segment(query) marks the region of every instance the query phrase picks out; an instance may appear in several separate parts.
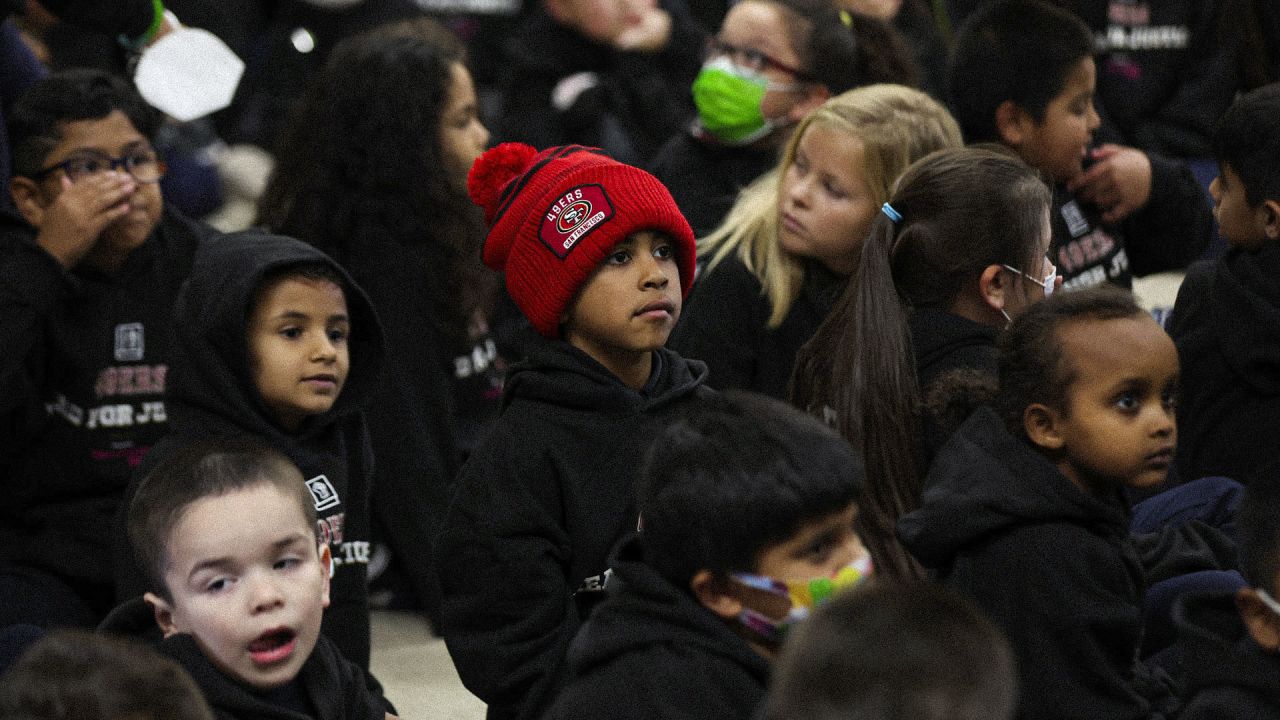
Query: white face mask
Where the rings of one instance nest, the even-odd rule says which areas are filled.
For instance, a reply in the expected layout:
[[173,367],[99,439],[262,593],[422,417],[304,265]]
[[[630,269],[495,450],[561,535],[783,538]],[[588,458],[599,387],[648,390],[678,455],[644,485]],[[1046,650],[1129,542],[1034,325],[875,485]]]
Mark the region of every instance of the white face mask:
[[1056,284],[1057,270],[1056,266],[1050,264],[1050,272],[1043,280],[1039,280],[1025,272],[1016,268],[1006,264],[1002,264],[1002,267],[1010,271],[1018,274],[1030,281],[1042,287],[1046,298],[1052,295]]

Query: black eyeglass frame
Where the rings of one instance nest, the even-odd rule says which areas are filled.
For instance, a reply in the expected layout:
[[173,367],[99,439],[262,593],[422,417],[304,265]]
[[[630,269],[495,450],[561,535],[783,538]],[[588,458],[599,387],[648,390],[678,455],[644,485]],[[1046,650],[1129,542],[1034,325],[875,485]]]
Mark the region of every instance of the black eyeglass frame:
[[[136,149],[120,157],[112,157],[104,153],[85,150],[79,151],[63,161],[42,169],[33,175],[33,180],[41,181],[58,170],[62,171],[73,184],[78,180],[98,173],[122,169],[140,183],[158,183],[167,173],[167,166],[156,151],[151,149]],[[149,156],[156,166],[157,174],[153,179],[141,179],[135,172],[135,165],[140,162],[147,162],[146,158],[139,160],[140,155]],[[76,163],[90,160],[104,163],[110,167],[92,171],[72,171],[72,166]]]

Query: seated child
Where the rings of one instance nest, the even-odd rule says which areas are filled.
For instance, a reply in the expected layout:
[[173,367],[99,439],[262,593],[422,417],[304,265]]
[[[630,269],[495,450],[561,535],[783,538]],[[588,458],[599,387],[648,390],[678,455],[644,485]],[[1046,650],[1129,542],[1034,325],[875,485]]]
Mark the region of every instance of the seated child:
[[135,465],[166,430],[165,385],[174,342],[170,312],[200,241],[214,231],[183,217],[165,203],[158,184],[166,169],[151,144],[161,119],[125,81],[100,72],[80,70],[51,75],[36,85],[7,111],[15,174],[7,189],[23,219],[0,212],[0,336],[5,344],[0,363],[0,485],[7,489],[0,520],[0,622],[93,627],[113,605],[110,524]]
[[180,665],[143,644],[128,639],[95,634],[84,630],[63,629],[53,631],[34,643],[0,679],[0,717],[12,720],[112,720],[213,720],[214,716],[196,684]]
[[1055,184],[1052,259],[1069,289],[1107,282],[1129,288],[1132,276],[1183,268],[1198,257],[1210,239],[1211,220],[1202,189],[1184,163],[1112,144],[1089,150],[1101,121],[1093,100],[1095,91],[1094,36],[1083,22],[1067,11],[1037,0],[1003,0],[986,5],[971,16],[959,30],[948,70],[950,100],[967,142],[1000,142],[1010,147]]
[[1182,437],[1174,464],[1179,478],[1188,480],[1210,475],[1224,475],[1248,484],[1276,455],[1270,442],[1259,440],[1276,436],[1280,429],[1280,293],[1275,280],[1280,271],[1280,84],[1272,84],[1246,94],[1222,116],[1212,139],[1221,174],[1210,185],[1221,235],[1230,249],[1217,261],[1193,266],[1180,289],[1169,326],[1187,379],[1177,413]]
[[[169,453],[195,440],[210,437],[253,436],[286,455],[301,471],[319,517],[319,533],[334,557],[333,603],[325,613],[323,632],[353,661],[367,669],[370,645],[366,576],[369,558],[371,453],[360,406],[376,386],[383,350],[380,326],[368,298],[336,263],[312,246],[290,238],[252,231],[228,235],[203,246],[174,309],[178,342],[167,394],[172,433],[157,445],[136,476],[140,478]],[[144,590],[131,557],[123,552],[117,568],[121,600],[134,598]]]
[[564,656],[578,627],[608,581],[609,551],[637,521],[633,486],[642,454],[660,425],[662,413],[704,393],[705,366],[663,348],[694,276],[694,236],[664,187],[649,174],[577,145],[539,151],[511,142],[485,152],[472,168],[468,188],[491,226],[482,252],[486,265],[503,271],[508,293],[544,341],[530,346],[527,360],[511,369],[506,382],[503,415],[464,466],[435,551],[443,598],[440,628],[464,685],[488,704],[489,718],[538,718],[564,679]]
[[[1219,718],[1280,718],[1280,606],[1275,599],[1280,596],[1280,488],[1273,475],[1248,487],[1238,515],[1241,567],[1249,586],[1232,593],[1184,597],[1175,609],[1185,674],[1183,681],[1184,711],[1179,717],[1185,720],[1209,720]],[[1273,474],[1280,466],[1271,466]]]
[[299,471],[284,455],[254,440],[216,440],[191,444],[171,452],[142,479],[128,509],[128,535],[151,589],[144,595],[164,636],[161,649],[189,671],[220,718],[331,718],[381,720],[387,716],[381,697],[369,690],[365,673],[320,633],[323,609],[329,605],[329,588],[334,559],[328,542],[318,534],[313,494]]
[[899,532],[906,547],[941,579],[968,595],[1007,635],[1018,659],[1021,694],[1019,718],[1158,718],[1176,706],[1164,676],[1150,671],[1137,659],[1143,630],[1144,567],[1130,536],[1130,512],[1123,493],[1125,487],[1148,487],[1162,482],[1172,462],[1176,438],[1174,402],[1178,384],[1178,356],[1169,337],[1126,291],[1101,287],[1084,292],[1057,293],[1027,309],[1000,338],[997,406],[977,409],[941,449],[927,477],[921,507],[899,521]]
[[869,557],[854,529],[855,498],[862,485],[862,464],[850,446],[822,423],[779,401],[746,392],[732,391],[687,410],[657,436],[647,455],[638,486],[641,531],[618,547],[612,567],[619,587],[593,613],[574,640],[569,661],[572,677],[547,717],[559,719],[578,718],[752,718],[764,695],[772,662],[784,637],[809,608],[839,588],[858,582],[870,569]]
[[1017,699],[1016,670],[1012,650],[998,629],[968,602],[936,585],[922,584],[907,586],[874,582],[842,594],[818,609],[782,650],[765,705],[763,720],[900,720],[1013,720]]

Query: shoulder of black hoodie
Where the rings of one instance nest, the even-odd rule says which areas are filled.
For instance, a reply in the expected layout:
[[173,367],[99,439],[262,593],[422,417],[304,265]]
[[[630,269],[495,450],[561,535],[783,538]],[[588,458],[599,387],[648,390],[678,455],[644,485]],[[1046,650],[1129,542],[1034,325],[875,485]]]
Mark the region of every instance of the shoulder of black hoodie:
[[778,327],[767,327],[771,307],[760,282],[737,257],[731,255],[703,274],[698,280],[669,342],[670,346],[685,356],[705,361],[709,370],[708,384],[717,390],[746,389],[785,400],[797,353],[813,335],[832,307],[845,281],[814,261],[806,262],[803,287]]
[[[972,598],[1005,632],[1019,660],[1020,686],[1036,689],[1022,696],[1019,718],[1157,718],[1172,702],[1169,688],[1136,660],[1142,632],[1143,573],[1138,557],[1129,543],[1124,514],[1088,501],[1058,510],[1052,498],[1033,489],[1060,482],[1070,496],[1070,483],[1054,466],[1031,450],[1019,451],[993,410],[980,409],[957,431],[939,453],[929,477],[920,509],[903,518],[899,526],[904,543],[947,582]],[[959,538],[957,546],[921,557],[920,544],[941,537]],[[983,499],[1002,496],[1011,499],[1001,509]],[[1098,505],[1097,517],[1085,517],[1086,507]],[[966,533],[933,524],[973,527]],[[1018,484],[1026,484],[1025,498],[1015,499]],[[1000,451],[999,461],[989,453]]]
[[594,611],[575,638],[569,656],[571,678],[546,717],[560,720],[604,718],[646,720],[657,717],[693,720],[751,718],[764,695],[771,665],[729,628],[727,624],[644,563],[641,539],[634,537],[622,543],[612,564],[614,570],[609,597]]
[[626,387],[599,364],[566,343],[554,341],[533,348],[527,361],[511,371],[507,385],[507,406],[488,437],[463,466],[446,520],[436,543],[436,560],[442,591],[441,630],[464,685],[489,705],[490,717],[539,718],[563,680],[565,653],[584,613],[574,592],[602,580],[613,544],[637,524],[633,484],[642,453],[667,409],[703,394],[705,366],[662,349],[668,386],[649,399]]
[[[321,635],[299,673],[297,680],[316,714],[315,720],[384,720],[386,711],[384,700],[369,689],[364,671],[344,657],[328,639]],[[159,645],[162,651],[180,663],[193,678],[219,719],[244,720],[312,720],[309,716],[275,705],[262,696],[219,671],[200,650],[191,635],[179,634],[166,639]]]
[[1277,347],[1280,295],[1273,280],[1280,271],[1280,244],[1272,244],[1255,251],[1232,248],[1214,262],[1197,264],[1181,286],[1169,328],[1181,359],[1183,391],[1178,405],[1179,445],[1174,462],[1178,477],[1187,480],[1210,475],[1223,475],[1248,483],[1274,459],[1274,453],[1256,438],[1280,428],[1280,351]]
[[1221,718],[1265,718],[1280,717],[1280,659],[1265,653],[1252,641],[1239,617],[1232,593],[1182,596],[1175,605],[1173,615],[1178,631],[1178,646],[1182,652],[1184,710],[1179,720],[1217,720]]
[[776,162],[775,152],[747,147],[722,145],[696,137],[686,126],[672,135],[658,150],[647,169],[669,189],[682,214],[686,217],[697,237],[703,237],[718,227],[732,207],[740,190],[773,167]]

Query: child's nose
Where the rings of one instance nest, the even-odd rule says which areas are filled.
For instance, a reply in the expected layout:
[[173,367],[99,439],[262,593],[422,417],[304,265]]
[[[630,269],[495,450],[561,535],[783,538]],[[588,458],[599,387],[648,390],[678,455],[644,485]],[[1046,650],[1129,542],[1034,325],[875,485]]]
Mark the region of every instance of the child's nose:
[[264,578],[254,582],[252,590],[251,600],[254,612],[261,612],[268,611],[283,605],[284,597],[277,583],[272,580]]

